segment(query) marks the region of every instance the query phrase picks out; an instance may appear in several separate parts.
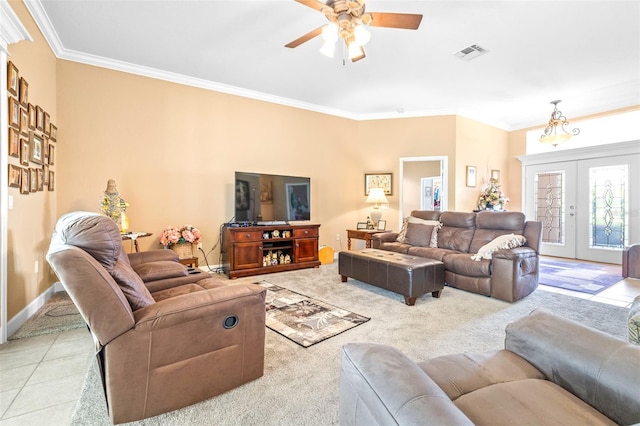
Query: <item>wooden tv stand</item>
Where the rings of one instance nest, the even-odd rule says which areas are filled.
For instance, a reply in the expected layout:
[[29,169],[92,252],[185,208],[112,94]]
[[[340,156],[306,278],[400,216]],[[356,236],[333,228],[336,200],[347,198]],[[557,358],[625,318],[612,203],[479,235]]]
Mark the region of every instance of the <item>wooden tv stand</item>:
[[266,226],[232,227],[225,225],[223,233],[222,262],[223,271],[231,278],[316,267],[320,265],[318,253],[319,225],[270,225]]

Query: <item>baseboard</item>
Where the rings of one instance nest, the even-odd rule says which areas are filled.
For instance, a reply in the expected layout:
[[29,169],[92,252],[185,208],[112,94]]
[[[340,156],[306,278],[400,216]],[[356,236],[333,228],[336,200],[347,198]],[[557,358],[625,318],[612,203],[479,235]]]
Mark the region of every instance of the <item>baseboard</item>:
[[56,282],[47,289],[16,315],[7,322],[7,337],[9,337],[22,325],[39,309],[41,308],[52,295],[59,291],[63,291],[64,289],[60,282]]

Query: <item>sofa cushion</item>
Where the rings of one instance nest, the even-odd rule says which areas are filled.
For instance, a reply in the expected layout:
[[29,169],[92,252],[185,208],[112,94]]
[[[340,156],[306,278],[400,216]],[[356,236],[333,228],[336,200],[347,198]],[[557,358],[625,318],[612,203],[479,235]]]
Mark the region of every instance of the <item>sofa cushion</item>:
[[473,260],[479,261],[482,259],[491,259],[492,255],[495,251],[520,247],[526,243],[526,239],[522,235],[508,234],[506,235],[502,235],[481,247],[476,254],[472,256]]
[[434,226],[431,233],[430,244],[426,246],[437,247],[437,233],[440,228],[443,225],[437,220],[424,219],[412,216],[407,216],[403,221],[402,227],[396,239],[397,242],[410,244],[406,240],[406,235],[409,223],[428,225]]
[[184,276],[189,275],[186,266],[174,261],[156,261],[134,265],[133,267],[134,271],[139,275],[143,282],[147,282],[162,279]]
[[432,236],[435,226],[433,225],[427,225],[419,223],[408,222],[407,227],[404,243],[414,246],[425,247],[429,247],[431,243]]
[[479,261],[474,261],[467,253],[446,254],[443,260],[446,270],[453,273],[469,277],[491,277],[492,270],[491,267],[491,261],[486,259]]
[[616,425],[611,420],[576,396],[552,382],[539,379],[526,379],[495,384],[464,395],[454,401],[455,405],[475,424],[502,424],[506,425],[521,424],[546,425],[556,424],[573,425]]

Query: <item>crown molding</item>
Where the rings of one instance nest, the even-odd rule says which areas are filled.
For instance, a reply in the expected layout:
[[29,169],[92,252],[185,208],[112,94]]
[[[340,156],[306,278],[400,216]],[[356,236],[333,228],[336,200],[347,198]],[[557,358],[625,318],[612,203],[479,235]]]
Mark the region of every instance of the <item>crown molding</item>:
[[4,52],[8,54],[8,48],[9,44],[16,43],[23,40],[32,41],[32,38],[11,7],[6,0],[0,0],[0,47]]

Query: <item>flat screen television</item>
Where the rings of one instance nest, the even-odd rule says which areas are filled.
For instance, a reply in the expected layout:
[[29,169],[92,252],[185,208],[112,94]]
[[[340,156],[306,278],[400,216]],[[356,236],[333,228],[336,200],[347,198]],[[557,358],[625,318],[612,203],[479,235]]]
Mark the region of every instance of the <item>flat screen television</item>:
[[250,223],[258,225],[282,224],[291,221],[310,221],[310,178],[291,176],[235,171],[235,222],[242,223]]

